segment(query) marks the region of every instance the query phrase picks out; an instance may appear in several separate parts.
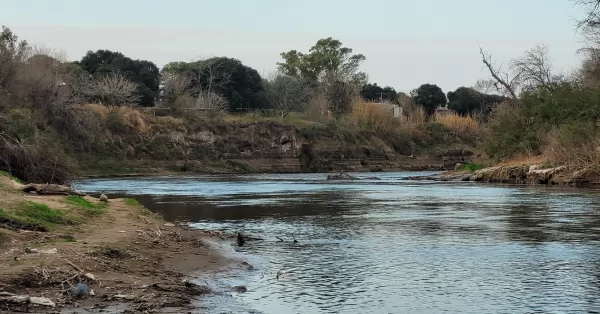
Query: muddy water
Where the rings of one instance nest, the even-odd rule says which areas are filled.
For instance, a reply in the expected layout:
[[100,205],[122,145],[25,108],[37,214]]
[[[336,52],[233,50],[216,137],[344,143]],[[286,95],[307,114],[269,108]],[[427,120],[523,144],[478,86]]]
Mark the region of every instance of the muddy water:
[[235,254],[248,256],[258,269],[249,275],[232,276],[226,284],[245,284],[249,291],[229,297],[215,297],[207,303],[218,313],[463,313],[571,313],[600,311],[600,193],[589,190],[480,185],[469,183],[414,182],[402,179],[415,173],[376,173],[382,180],[365,180],[349,182],[327,182],[322,174],[168,177],[125,179],[91,180],[78,183],[86,191],[134,195],[151,210],[162,213],[166,219],[183,222],[199,227],[244,232],[265,239],[242,246],[228,245],[226,249]]

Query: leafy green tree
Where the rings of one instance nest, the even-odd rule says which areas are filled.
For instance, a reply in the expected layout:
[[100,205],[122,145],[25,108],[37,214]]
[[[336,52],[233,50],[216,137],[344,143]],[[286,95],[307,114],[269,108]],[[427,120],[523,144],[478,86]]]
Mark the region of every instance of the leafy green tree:
[[362,86],[361,89],[361,95],[363,99],[370,101],[378,101],[385,100],[397,104],[398,93],[395,90],[395,89],[389,86],[384,87],[378,86],[376,82],[373,84],[369,83]]
[[428,118],[434,115],[436,109],[440,106],[445,106],[447,102],[446,96],[440,87],[434,84],[424,84],[415,90],[411,91],[411,97],[415,103],[423,107]]
[[260,74],[254,69],[243,64],[240,60],[226,57],[216,57],[188,63],[184,62],[172,62],[164,66],[161,74],[167,78],[180,77],[188,87],[184,89],[195,98],[203,92],[214,93],[221,95],[227,99],[230,111],[239,111],[263,108],[267,103],[264,86]]
[[343,80],[353,81],[359,83],[366,83],[366,74],[358,71],[362,62],[366,60],[365,56],[361,54],[353,54],[352,48],[343,47],[341,42],[331,37],[321,39],[305,54],[296,50],[280,53],[284,61],[277,63],[279,71],[288,76],[305,78],[313,82],[317,82],[323,79],[326,74],[332,74]]
[[486,117],[490,113],[493,106],[507,99],[508,98],[498,95],[485,94],[469,87],[460,87],[455,90],[447,93],[448,103],[448,108],[454,110],[461,115],[472,115],[478,112],[482,113]]
[[88,51],[78,64],[81,68],[95,77],[99,77],[117,73],[121,74],[130,81],[136,84],[140,95],[139,105],[146,106],[153,106],[159,95],[160,77],[159,69],[153,62],[144,60],[134,60],[120,53],[107,50],[97,50],[96,52]]

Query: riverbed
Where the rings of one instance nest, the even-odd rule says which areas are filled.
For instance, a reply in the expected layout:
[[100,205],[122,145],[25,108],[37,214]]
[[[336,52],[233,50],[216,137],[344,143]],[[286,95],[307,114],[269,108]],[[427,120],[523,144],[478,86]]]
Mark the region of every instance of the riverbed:
[[[239,232],[262,238],[239,247],[234,243],[222,245],[227,254],[246,257],[256,270],[222,279],[229,284],[246,285],[248,292],[208,298],[204,306],[217,308],[217,313],[478,313],[552,313],[600,311],[600,193],[596,190],[478,184],[470,182],[446,182],[410,181],[407,177],[434,173],[397,172],[375,174],[379,179],[327,182],[325,174],[210,175],[82,180],[76,183],[78,188],[86,192],[133,196],[150,209],[168,220],[200,228]],[[373,174],[352,174],[364,178]],[[218,286],[226,283],[210,282]]]

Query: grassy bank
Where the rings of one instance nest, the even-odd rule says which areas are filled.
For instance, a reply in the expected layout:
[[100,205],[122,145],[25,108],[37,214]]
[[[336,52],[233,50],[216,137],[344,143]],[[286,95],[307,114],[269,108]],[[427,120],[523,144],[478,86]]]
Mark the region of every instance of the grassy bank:
[[[193,297],[212,292],[207,287],[181,282],[193,272],[200,271],[200,276],[211,276],[216,274],[217,270],[233,262],[223,258],[203,241],[204,233],[181,228],[167,223],[146,209],[134,199],[112,199],[105,203],[88,196],[43,196],[23,193],[18,190],[19,184],[4,175],[0,175],[0,240],[0,250],[5,253],[0,256],[0,291],[9,292],[16,297],[10,301],[10,295],[4,295],[0,300],[0,306],[7,311],[47,312],[56,308],[95,307],[110,309],[116,306],[136,312],[151,311],[166,307],[177,308],[185,312]],[[37,299],[28,297],[46,297],[48,305],[35,305]]]
[[[8,115],[12,117],[3,128],[25,145],[15,147],[14,158],[24,154],[48,157],[35,164],[38,171],[24,171],[26,164],[12,164],[13,174],[27,181],[65,181],[69,174],[88,176],[119,176],[139,174],[173,173],[190,171],[204,173],[286,172],[347,170],[366,171],[385,169],[419,168],[424,169],[432,168],[439,169],[442,165],[473,158],[479,125],[473,118],[456,116],[440,117],[426,123],[422,112],[416,110],[400,118],[393,118],[390,113],[373,110],[369,104],[358,102],[350,114],[340,117],[312,117],[299,113],[292,113],[282,118],[257,113],[235,114],[220,113],[206,114],[190,114],[179,116],[156,116],[146,109],[125,107],[108,107],[96,104],[80,105],[71,108],[75,113],[72,124],[83,126],[59,131],[38,118],[35,110],[21,108],[8,110]],[[51,141],[54,145],[46,145]]]

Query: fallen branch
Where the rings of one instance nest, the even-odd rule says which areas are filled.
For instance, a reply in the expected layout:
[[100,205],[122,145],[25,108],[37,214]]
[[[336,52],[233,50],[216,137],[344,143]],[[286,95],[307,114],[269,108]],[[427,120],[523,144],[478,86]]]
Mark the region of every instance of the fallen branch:
[[62,185],[52,184],[32,184],[34,183],[25,185],[21,189],[22,191],[27,193],[30,192],[35,192],[41,195],[70,195],[85,196],[86,194],[75,191],[70,187]]

